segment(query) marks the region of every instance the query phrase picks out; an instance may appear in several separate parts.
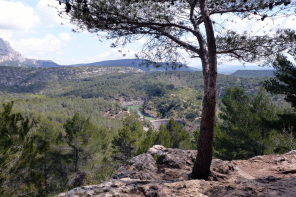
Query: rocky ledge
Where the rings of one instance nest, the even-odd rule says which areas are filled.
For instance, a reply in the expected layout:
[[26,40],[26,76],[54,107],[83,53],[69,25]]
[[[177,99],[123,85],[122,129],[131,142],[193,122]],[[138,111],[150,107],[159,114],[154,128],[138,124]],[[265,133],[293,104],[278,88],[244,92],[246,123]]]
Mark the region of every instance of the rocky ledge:
[[271,197],[282,196],[296,196],[296,150],[283,155],[271,155],[259,156],[246,160],[224,161],[218,159],[214,159],[211,166],[211,176],[209,180],[190,180],[189,176],[197,152],[193,150],[184,150],[165,148],[162,146],[156,145],[149,149],[148,153],[139,155],[129,160],[127,164],[119,168],[111,179],[102,183],[103,184],[80,187],[58,195],[58,197],[99,196],[102,197],[113,197],[118,196],[125,197],[132,196],[136,197],[141,196],[149,197],[184,196],[192,197],[221,196],[267,196]]

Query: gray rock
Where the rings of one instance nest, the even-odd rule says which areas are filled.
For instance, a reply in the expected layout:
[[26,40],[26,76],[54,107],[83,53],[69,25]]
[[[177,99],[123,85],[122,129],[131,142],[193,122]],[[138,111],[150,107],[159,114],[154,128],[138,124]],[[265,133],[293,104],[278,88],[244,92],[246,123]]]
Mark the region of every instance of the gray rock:
[[285,154],[290,155],[296,155],[296,150],[292,150],[287,153]]
[[112,177],[114,179],[120,179],[129,177],[130,178],[134,179],[147,180],[151,180],[155,178],[155,174],[157,169],[156,164],[156,162],[150,154],[142,154],[135,157],[128,161],[126,165],[120,167],[117,171]]
[[[80,187],[58,195],[60,197],[92,196],[103,197],[113,197],[117,196],[124,197],[176,197],[180,196],[199,197],[206,197],[215,196],[219,197],[248,196],[295,196],[296,190],[296,175],[294,154],[285,154],[284,156],[274,155],[267,155],[247,160],[225,161],[218,159],[213,159],[211,167],[211,175],[209,180],[191,180],[187,177],[191,172],[197,151],[191,150],[183,150],[167,148],[159,145],[156,145],[149,149],[148,153],[139,155],[128,161],[127,164],[119,168],[112,178],[98,185]],[[291,161],[290,163],[284,161]]]

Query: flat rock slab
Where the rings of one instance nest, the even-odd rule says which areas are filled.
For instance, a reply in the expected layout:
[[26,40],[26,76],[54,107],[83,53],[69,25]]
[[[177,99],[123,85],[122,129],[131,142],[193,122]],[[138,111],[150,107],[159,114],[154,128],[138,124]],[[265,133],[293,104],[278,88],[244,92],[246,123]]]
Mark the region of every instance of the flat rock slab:
[[58,195],[58,197],[76,197],[87,196],[110,197],[120,196],[123,197],[137,196],[154,197],[171,197],[190,196],[194,197],[219,196],[223,197],[242,196],[260,196],[264,197],[291,196],[296,196],[296,150],[283,155],[273,155],[259,156],[246,160],[224,161],[218,159],[214,159],[211,166],[212,175],[208,181],[202,180],[190,180],[188,176],[191,172],[197,151],[166,148],[160,145],[156,145],[149,149],[148,153],[139,155],[128,161],[126,165],[120,167],[112,178],[98,185],[79,187]]

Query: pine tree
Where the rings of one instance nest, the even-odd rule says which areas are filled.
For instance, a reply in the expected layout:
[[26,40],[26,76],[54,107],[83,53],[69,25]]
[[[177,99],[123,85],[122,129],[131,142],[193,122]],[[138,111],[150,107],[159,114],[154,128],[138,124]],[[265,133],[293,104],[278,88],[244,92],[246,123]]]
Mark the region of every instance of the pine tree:
[[162,145],[168,148],[173,148],[190,149],[192,148],[192,144],[190,140],[190,134],[184,129],[183,129],[181,125],[176,122],[172,117],[167,124],[163,125],[161,125],[158,132],[149,131],[151,132],[146,134],[147,135],[145,139],[142,143],[146,143],[145,144],[144,146],[148,146],[148,143],[150,147],[153,145]]
[[65,134],[61,139],[66,143],[69,148],[69,150],[65,157],[69,166],[68,171],[69,186],[81,186],[86,178],[87,173],[84,168],[87,164],[87,162],[93,158],[95,153],[95,149],[90,148],[92,137],[94,132],[98,132],[97,128],[92,125],[89,118],[86,118],[76,113],[73,117],[68,119],[64,124]]
[[169,132],[171,136],[171,147],[174,148],[178,148],[191,149],[190,134],[184,129],[183,129],[181,125],[176,122],[173,118],[171,118],[165,127]]
[[166,127],[167,126],[161,125],[160,127],[154,143],[155,144],[159,145],[163,145],[164,147],[168,148],[172,147],[172,139],[171,139],[172,137],[170,133]]
[[[274,73],[275,77],[265,81],[263,85],[266,89],[268,91],[274,94],[282,94],[286,95],[286,96],[285,100],[291,104],[294,109],[296,109],[296,65],[295,65],[284,56],[279,54],[276,59],[273,63],[272,65],[275,69]],[[292,50],[294,51],[290,51],[291,54],[294,58],[296,61],[296,49]]]
[[113,153],[113,157],[121,162],[125,162],[137,153],[144,135],[143,126],[143,124],[137,119],[133,113],[127,115],[126,116],[123,122],[123,128],[119,129],[118,134],[114,137],[112,141]]
[[144,140],[141,142],[138,152],[138,154],[146,153],[149,149],[150,148],[156,143],[154,143],[155,141],[157,136],[157,132],[156,132],[150,127],[146,133],[145,136]]
[[[273,128],[282,129],[293,132],[296,137],[296,115],[295,111],[296,107],[296,66],[283,55],[278,55],[276,59],[272,65],[275,69],[274,73],[275,77],[265,81],[263,84],[266,90],[274,94],[281,94],[285,95],[285,100],[291,104],[293,110],[287,110],[282,112],[278,114],[280,116],[280,120],[270,123]],[[290,51],[290,55],[294,56],[294,60],[296,60],[296,49]]]
[[231,89],[227,89],[222,99],[221,112],[220,117],[223,123],[219,123],[217,129],[217,134],[214,141],[215,146],[216,156],[223,159],[246,159],[258,155],[264,154],[269,144],[268,142],[270,133],[273,130],[264,123],[276,119],[276,112],[275,107],[262,91],[259,91],[252,99],[247,95],[244,90],[238,87]]
[[[280,15],[286,10],[294,6],[289,0],[270,1],[266,3],[262,1],[238,0],[234,1],[224,0],[219,1],[215,0],[194,0],[190,1],[178,0],[165,0],[161,1],[149,0],[123,0],[114,2],[114,0],[86,0],[82,1],[68,0],[59,0],[59,2],[65,6],[64,10],[60,12],[60,16],[69,17],[71,22],[77,26],[77,31],[83,31],[87,30],[92,33],[99,35],[101,31],[106,33],[101,36],[101,38],[116,40],[110,45],[113,47],[123,47],[128,43],[136,41],[142,38],[147,38],[142,51],[137,57],[141,56],[151,61],[147,62],[156,66],[161,66],[155,62],[164,61],[172,62],[171,66],[176,68],[183,59],[181,51],[184,50],[192,57],[196,57],[200,58],[202,65],[204,85],[204,91],[203,106],[198,147],[198,152],[195,164],[192,171],[192,178],[206,179],[210,173],[210,167],[212,159],[212,144],[213,144],[217,88],[217,67],[218,57],[226,58],[231,60],[235,59],[246,62],[254,62],[262,60],[270,61],[279,52],[283,51],[292,46],[295,41],[295,32],[290,30],[276,31],[278,33],[261,35],[247,31],[243,33],[239,33],[234,30],[222,31],[229,17],[236,16],[247,18],[250,16],[260,16],[262,21],[269,17],[274,17]],[[226,17],[214,17],[222,15]],[[193,39],[186,39],[189,37]]]
[[[17,192],[25,192],[17,189],[22,185],[26,185],[25,190],[32,182],[26,178],[34,176],[31,172],[28,172],[27,165],[30,161],[30,154],[33,148],[32,145],[32,141],[29,134],[33,126],[30,119],[26,118],[20,113],[12,113],[13,102],[9,102],[11,103],[3,104],[3,111],[0,112],[0,174],[0,195],[8,195],[17,194]],[[27,175],[31,173],[31,176]]]
[[66,188],[61,187],[64,178],[62,172],[61,166],[63,155],[60,150],[56,150],[58,145],[58,139],[59,131],[57,127],[55,127],[54,123],[46,119],[42,119],[39,123],[36,131],[32,134],[32,138],[34,145],[34,152],[31,156],[31,161],[28,166],[32,170],[34,170],[36,175],[41,178],[38,179],[40,185],[38,187],[38,196],[45,196],[52,193],[66,189]]

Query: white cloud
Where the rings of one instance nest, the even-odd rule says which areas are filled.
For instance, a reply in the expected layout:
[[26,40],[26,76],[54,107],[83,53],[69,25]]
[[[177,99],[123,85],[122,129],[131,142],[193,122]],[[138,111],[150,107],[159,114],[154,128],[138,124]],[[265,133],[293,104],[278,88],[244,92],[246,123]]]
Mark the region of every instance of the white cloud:
[[47,34],[44,38],[36,38],[22,39],[18,42],[14,43],[16,49],[22,52],[26,53],[30,51],[32,52],[36,52],[40,54],[42,54],[48,52],[53,52],[57,51],[61,48],[63,44],[62,40],[51,34]]
[[125,56],[125,57],[115,49],[108,48],[105,52],[98,54],[93,57],[90,58],[90,57],[84,60],[84,62],[94,62],[108,60],[114,60],[118,59],[129,58]]
[[281,18],[281,22],[280,23],[282,28],[288,28],[296,30],[295,21],[296,23],[296,16],[294,15],[293,15],[289,17],[285,17]]
[[266,18],[266,19],[262,21],[260,16],[256,16],[254,15],[247,18],[242,19],[235,15],[231,14],[227,15],[225,15],[221,20],[225,22],[223,26],[224,27],[223,31],[228,30],[234,30],[239,33],[243,33],[245,31],[249,32],[252,35],[268,35],[273,34],[275,33],[277,29],[288,29],[288,28],[296,30],[295,22],[296,18],[296,16],[295,15],[276,17],[278,18]]
[[89,63],[103,61],[108,60],[127,59],[131,59],[135,58],[135,53],[140,51],[125,51],[125,56],[123,56],[123,54],[117,51],[119,49],[106,47],[103,51],[103,52],[96,54],[98,55],[90,56],[86,56],[83,58],[72,58],[67,60],[65,59],[61,60],[66,63],[63,64],[78,63]]
[[[97,55],[93,58],[92,57],[92,61],[101,61],[108,60],[125,59],[131,59],[135,58],[135,54],[140,51],[138,50],[127,50],[123,52],[119,52],[118,49],[110,48],[108,50],[103,53],[101,53]],[[89,60],[91,60],[90,58]],[[124,54],[126,55],[123,55]]]
[[64,18],[62,18],[58,15],[58,11],[65,8],[63,7],[65,6],[59,5],[58,1],[54,0],[40,0],[38,3],[36,8],[39,15],[42,19],[42,23],[43,22],[45,26],[51,27],[62,24],[65,24],[71,28],[72,28],[71,24],[69,24],[69,20]]
[[[99,54],[94,57],[94,59],[92,59],[92,61],[95,60],[101,61],[103,59],[107,59],[111,57],[114,58],[114,57],[118,57],[118,55],[117,50],[114,54],[114,52],[107,51],[103,53],[101,53]],[[112,52],[113,55],[111,55]]]
[[21,2],[19,1],[15,2],[2,0],[0,2],[0,30],[9,31],[29,31],[37,25],[40,20],[38,16],[35,13],[33,8],[25,5]]
[[10,41],[12,36],[12,32],[9,30],[1,30],[0,28],[0,37],[5,40],[8,41]]
[[71,38],[69,34],[67,33],[61,33],[60,35],[59,33],[59,38],[64,41],[69,41]]

